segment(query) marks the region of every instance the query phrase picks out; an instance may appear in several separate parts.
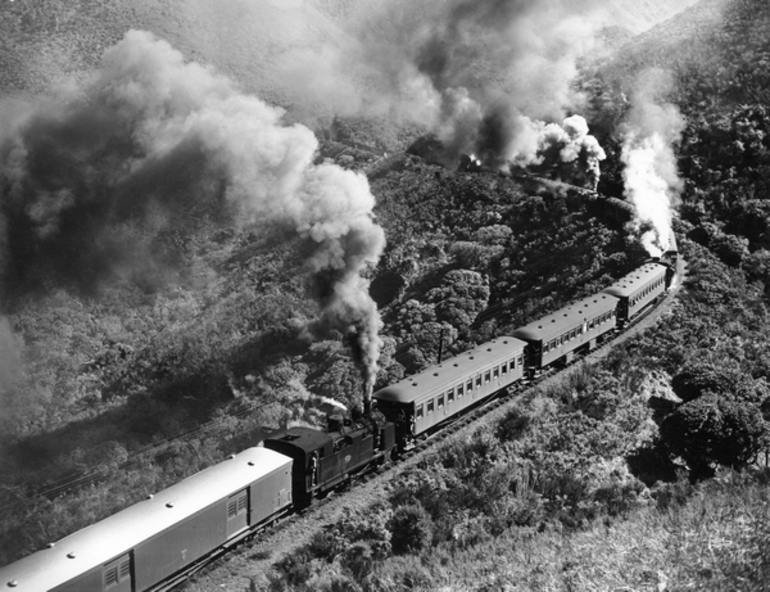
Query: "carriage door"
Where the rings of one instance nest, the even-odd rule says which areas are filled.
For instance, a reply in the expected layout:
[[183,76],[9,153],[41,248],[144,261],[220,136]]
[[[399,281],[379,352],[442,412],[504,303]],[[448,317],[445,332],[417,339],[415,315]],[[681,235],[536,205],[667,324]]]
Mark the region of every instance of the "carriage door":
[[132,580],[131,559],[130,555],[124,555],[110,562],[104,566],[103,573],[103,590],[110,592],[133,592]]
[[228,498],[227,509],[227,537],[230,537],[248,526],[248,489],[244,489],[232,495]]

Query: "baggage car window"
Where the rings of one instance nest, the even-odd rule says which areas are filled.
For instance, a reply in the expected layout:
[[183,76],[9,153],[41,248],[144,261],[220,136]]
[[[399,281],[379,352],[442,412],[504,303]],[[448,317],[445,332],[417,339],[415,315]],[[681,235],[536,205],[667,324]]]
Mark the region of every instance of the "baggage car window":
[[106,589],[114,588],[118,583],[118,570],[117,566],[114,566],[105,571],[104,579]]
[[131,560],[129,556],[124,556],[105,565],[103,574],[104,580],[104,589],[109,590],[113,589],[126,590],[131,588],[131,584],[128,582],[131,578]]
[[239,515],[245,514],[247,511],[248,503],[247,490],[243,490],[232,495],[228,498],[227,515],[228,521]]

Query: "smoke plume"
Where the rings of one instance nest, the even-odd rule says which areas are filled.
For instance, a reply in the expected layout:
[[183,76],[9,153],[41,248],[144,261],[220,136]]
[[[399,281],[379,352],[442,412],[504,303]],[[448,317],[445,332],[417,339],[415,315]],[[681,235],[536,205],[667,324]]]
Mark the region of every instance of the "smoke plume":
[[385,122],[418,124],[438,136],[457,163],[461,154],[475,153],[487,166],[504,167],[508,156],[537,151],[537,134],[533,122],[558,122],[579,111],[584,98],[573,86],[578,60],[595,46],[596,32],[604,25],[601,0],[427,0],[415,3],[396,0],[360,0],[345,4],[337,23],[340,29],[330,33],[327,43],[285,51],[278,56],[273,69],[281,74],[279,83],[297,104],[323,105],[342,116],[378,117]]
[[59,280],[83,284],[165,268],[170,262],[162,256],[170,235],[215,220],[243,225],[264,224],[288,226],[312,247],[307,266],[326,319],[358,332],[368,375],[376,373],[380,342],[376,334],[381,320],[362,273],[377,262],[384,246],[384,234],[373,218],[374,200],[365,177],[330,164],[313,164],[318,145],[314,135],[306,126],[282,124],[283,111],[239,91],[226,77],[195,63],[188,63],[169,44],[143,31],[130,31],[121,42],[105,52],[99,69],[84,90],[65,99],[33,106],[0,136],[0,228],[7,227],[5,277],[14,283]]
[[683,186],[678,174],[674,145],[680,140],[686,122],[675,105],[665,102],[664,97],[673,89],[671,76],[661,70],[653,69],[645,72],[640,76],[632,100],[632,105],[627,121],[622,153],[624,165],[625,194],[636,207],[636,218],[632,223],[633,231],[641,234],[641,241],[651,256],[659,256],[667,249],[672,231],[671,227],[672,217]]
[[[527,0],[480,2],[468,0],[455,0],[410,7],[388,5],[380,11],[378,26],[363,26],[367,41],[362,52],[388,83],[383,93],[407,117],[429,125],[448,151],[451,159],[457,162],[461,154],[473,154],[487,166],[506,170],[511,165],[541,164],[554,143],[565,149],[558,161],[585,165],[591,185],[595,185],[603,152],[594,138],[573,118],[568,119],[563,128],[556,124],[581,105],[582,97],[571,85],[577,71],[577,60],[591,48],[598,25],[594,2],[568,2],[561,0]],[[567,145],[580,148],[572,155]],[[398,27],[399,33],[390,32],[389,26]],[[420,109],[411,107],[418,102],[422,103]]]

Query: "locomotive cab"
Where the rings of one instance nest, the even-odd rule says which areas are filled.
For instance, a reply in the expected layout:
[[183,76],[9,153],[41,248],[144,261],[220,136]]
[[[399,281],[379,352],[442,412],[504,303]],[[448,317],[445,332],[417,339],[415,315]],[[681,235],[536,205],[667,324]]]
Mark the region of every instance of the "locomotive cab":
[[373,464],[386,461],[395,447],[395,429],[392,423],[385,421],[381,414],[375,412],[367,416],[359,416],[357,421],[336,415],[329,417],[327,432],[322,432],[306,427],[293,427],[265,438],[264,446],[290,457],[294,460],[292,478],[294,502],[296,508],[306,508],[312,501],[313,496],[321,495],[333,489],[354,474],[361,472]]

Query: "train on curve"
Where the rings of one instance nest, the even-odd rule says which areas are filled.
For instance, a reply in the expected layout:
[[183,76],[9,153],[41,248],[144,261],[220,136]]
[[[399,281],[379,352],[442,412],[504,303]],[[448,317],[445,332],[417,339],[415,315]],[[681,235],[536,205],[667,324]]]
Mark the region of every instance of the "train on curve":
[[374,393],[373,407],[348,419],[333,417],[325,431],[296,426],[267,436],[262,445],[244,451],[126,509],[0,569],[0,588],[32,592],[156,592],[174,587],[206,563],[290,512],[301,510],[355,474],[385,462],[504,389],[508,389],[554,365],[563,364],[582,351],[590,351],[607,336],[638,318],[664,296],[672,281],[677,254],[674,247],[659,260],[648,262],[607,288],[544,317]]

